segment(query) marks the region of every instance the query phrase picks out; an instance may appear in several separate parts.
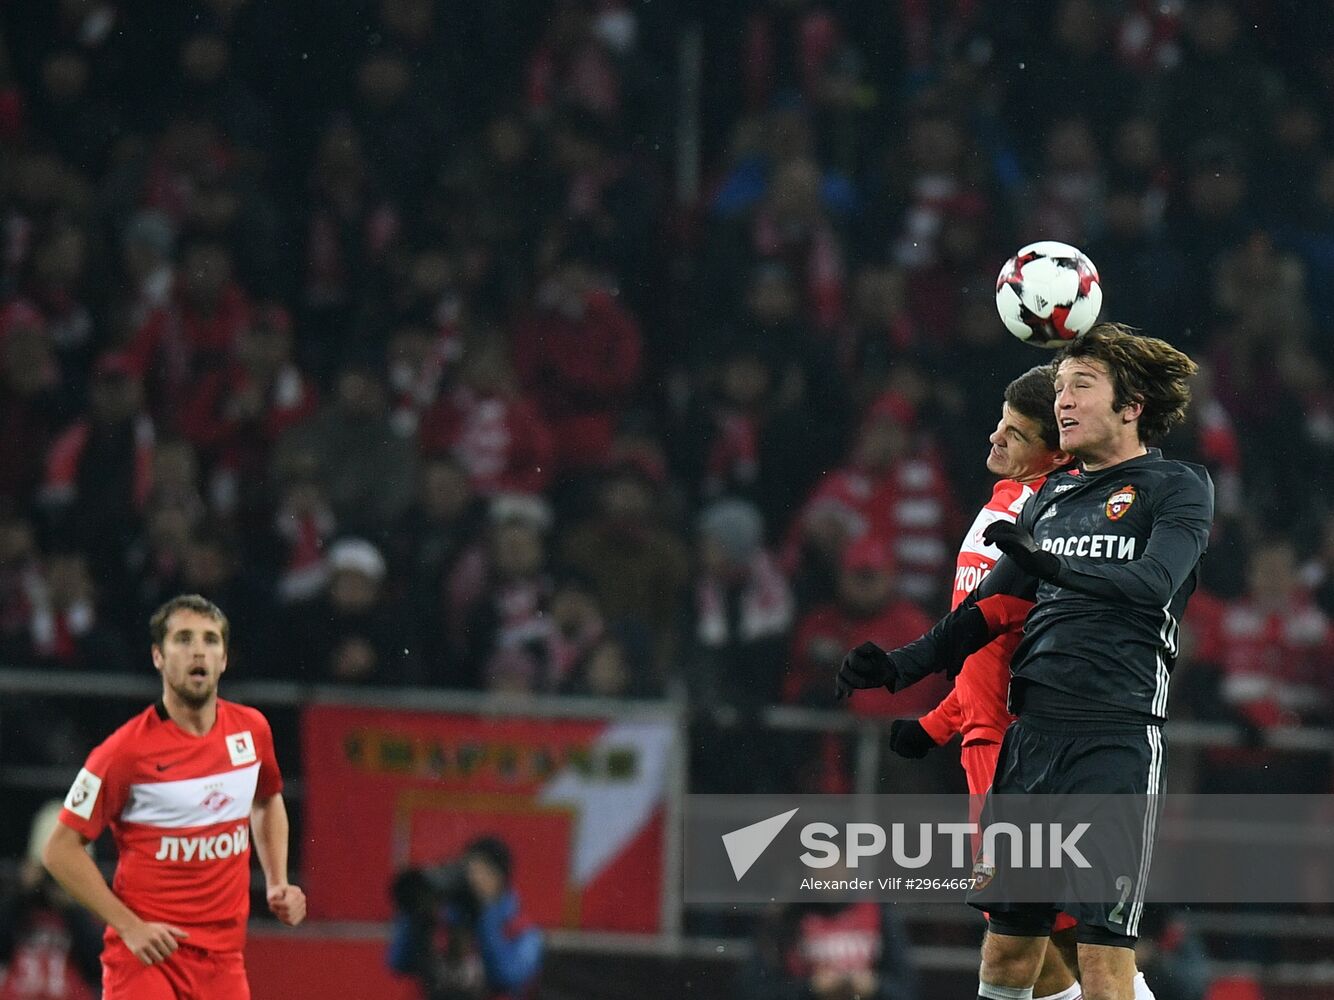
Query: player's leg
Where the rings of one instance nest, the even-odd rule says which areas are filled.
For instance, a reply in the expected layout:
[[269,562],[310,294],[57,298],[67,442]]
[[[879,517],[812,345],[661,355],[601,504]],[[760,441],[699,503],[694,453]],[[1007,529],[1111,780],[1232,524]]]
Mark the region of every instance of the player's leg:
[[1042,927],[1040,920],[993,913],[983,941],[978,997],[987,1000],[1030,1000],[1046,946],[1047,928]]
[[1045,950],[1041,967],[1034,989],[1034,1000],[1076,1000],[1080,995],[1076,964],[1073,955],[1069,963],[1057,942],[1057,938],[1068,938],[1072,952],[1075,947],[1073,929],[1058,932],[1054,930]]
[[251,995],[242,952],[221,952],[211,954],[207,982],[200,991],[200,1000],[250,1000]]
[[103,954],[102,1000],[187,1000],[188,996],[178,969],[171,959],[146,966],[123,946],[111,945]]
[[1064,964],[1078,978],[1076,921],[1067,914],[1062,913],[1057,916],[1051,937],[1051,946],[1049,950],[1055,949],[1059,954]]
[[1136,974],[1133,944],[1133,939],[1125,939],[1129,943],[1117,944],[1090,943],[1081,939],[1078,950],[1078,962],[1081,974],[1081,983],[1085,1000],[1135,1000],[1134,982]]

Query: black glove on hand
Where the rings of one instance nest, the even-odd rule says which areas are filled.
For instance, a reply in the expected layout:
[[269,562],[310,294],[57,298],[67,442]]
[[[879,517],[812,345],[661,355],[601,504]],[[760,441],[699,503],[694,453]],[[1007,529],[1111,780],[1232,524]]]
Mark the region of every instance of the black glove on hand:
[[995,520],[983,531],[983,541],[998,548],[1028,574],[1053,583],[1060,567],[1058,557],[1041,549],[1030,532],[1016,523],[1005,520]]
[[848,697],[854,689],[868,689],[888,686],[892,692],[895,672],[891,658],[886,652],[872,642],[865,642],[846,654],[837,675],[834,696],[839,699]]
[[899,719],[892,722],[890,730],[890,747],[893,752],[907,759],[920,759],[937,746],[936,742],[926,731],[918,719]]

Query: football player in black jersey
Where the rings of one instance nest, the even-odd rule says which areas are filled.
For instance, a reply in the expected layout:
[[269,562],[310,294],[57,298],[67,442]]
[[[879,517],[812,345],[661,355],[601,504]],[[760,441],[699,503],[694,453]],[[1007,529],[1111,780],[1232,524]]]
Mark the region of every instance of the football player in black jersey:
[[[956,671],[963,658],[989,640],[988,596],[1005,593],[1036,601],[1013,659],[1009,707],[1019,717],[1005,735],[991,794],[1156,796],[1164,791],[1165,749],[1161,727],[1167,716],[1168,678],[1177,653],[1178,623],[1197,581],[1213,518],[1213,484],[1203,467],[1166,459],[1151,445],[1183,420],[1189,401],[1188,379],[1197,368],[1186,355],[1164,342],[1113,324],[1101,324],[1063,349],[1054,363],[1059,446],[1079,460],[1077,469],[1051,475],[1014,523],[996,521],[983,536],[1006,553],[980,587],[922,638],[890,653],[866,643],[849,653],[839,671],[836,693],[883,685],[897,691],[935,670]],[[1142,824],[1126,825],[1127,844],[1112,844],[1107,855],[1133,859],[1117,877],[1118,897],[1103,903],[1061,899],[1038,904],[985,900],[991,918],[983,947],[979,996],[988,1000],[1029,1000],[1054,914],[1061,907],[1078,918],[1080,976],[1085,1000],[1132,1000],[1147,993],[1135,973],[1134,954],[1157,818],[1150,797]]]

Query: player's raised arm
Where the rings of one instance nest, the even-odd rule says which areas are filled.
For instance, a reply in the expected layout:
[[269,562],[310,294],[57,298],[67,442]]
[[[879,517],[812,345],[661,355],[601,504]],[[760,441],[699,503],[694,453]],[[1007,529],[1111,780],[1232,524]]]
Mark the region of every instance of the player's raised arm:
[[1026,614],[1034,596],[1037,580],[1009,559],[1003,557],[977,588],[919,639],[888,653],[871,642],[862,643],[846,655],[836,678],[835,697],[846,698],[853,690],[886,686],[891,692],[902,690],[932,673],[945,672],[952,676],[958,673],[965,659],[1011,625],[1016,614]]

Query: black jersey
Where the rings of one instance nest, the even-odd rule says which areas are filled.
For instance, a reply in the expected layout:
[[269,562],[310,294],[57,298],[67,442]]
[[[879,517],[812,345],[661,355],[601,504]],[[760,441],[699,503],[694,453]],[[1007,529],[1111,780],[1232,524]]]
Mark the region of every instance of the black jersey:
[[1177,652],[1180,618],[1197,581],[1213,518],[1213,483],[1204,467],[1165,459],[1156,448],[1144,455],[1100,471],[1067,470],[1050,475],[1018,517],[1043,549],[1057,556],[1059,567],[1052,580],[1034,580],[1003,556],[975,593],[920,640],[898,651],[899,687],[955,662],[977,638],[962,628],[969,603],[993,593],[1010,593],[1037,601],[1025,623],[1024,636],[1011,661],[1011,711],[1078,722],[1099,719],[1138,724],[1166,719],[1168,682]]

